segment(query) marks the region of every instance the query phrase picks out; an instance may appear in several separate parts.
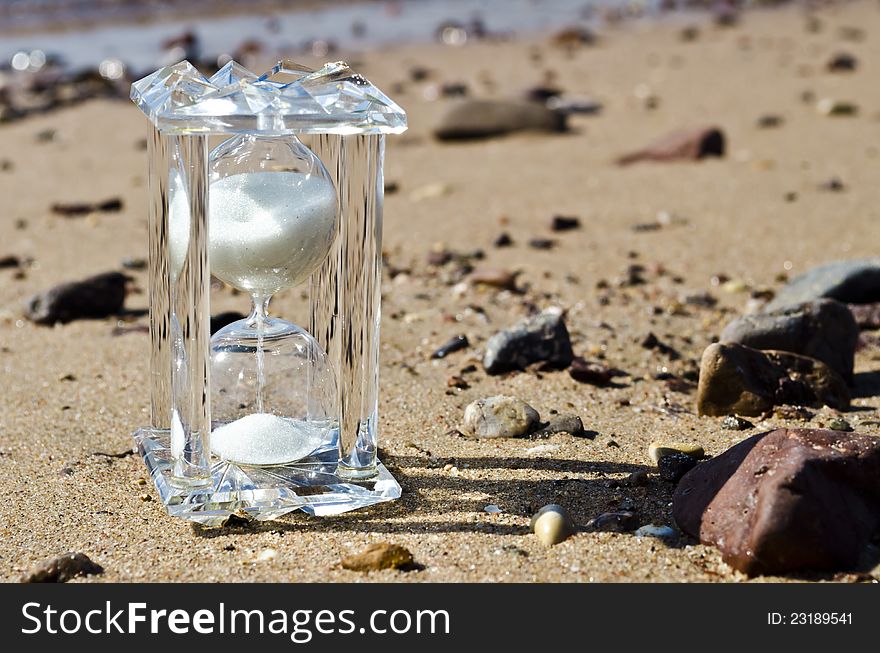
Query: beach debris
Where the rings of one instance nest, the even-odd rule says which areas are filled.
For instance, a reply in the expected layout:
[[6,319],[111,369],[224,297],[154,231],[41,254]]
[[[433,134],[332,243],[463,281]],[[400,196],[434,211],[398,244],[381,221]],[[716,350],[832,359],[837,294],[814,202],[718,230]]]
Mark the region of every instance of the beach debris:
[[847,381],[852,381],[853,375],[854,356],[859,335],[859,328],[848,306],[836,301],[824,298],[774,311],[742,316],[729,323],[721,333],[721,341],[742,344],[756,349],[786,351],[811,357],[825,363]]
[[770,312],[822,298],[828,298],[851,304],[865,304],[880,302],[880,258],[873,258],[835,261],[814,268],[794,278],[779,290],[771,301],[765,307],[765,312]]
[[147,269],[148,263],[147,259],[140,257],[126,257],[121,260],[120,264],[124,269],[137,270],[142,270]]
[[756,124],[757,128],[766,129],[777,128],[783,125],[784,121],[783,117],[777,114],[764,114],[757,119]]
[[561,232],[575,230],[580,228],[581,222],[579,218],[571,216],[555,215],[551,220],[550,225],[550,229],[555,232]]
[[751,422],[743,418],[736,415],[726,415],[722,421],[722,427],[728,430],[733,430],[740,431],[754,428],[754,424]]
[[851,424],[845,419],[839,416],[833,418],[825,425],[829,430],[845,432],[852,432],[853,430]]
[[70,552],[63,555],[40,562],[26,573],[21,579],[21,583],[64,583],[78,576],[103,574],[104,568],[93,562],[86,554],[78,552]]
[[51,325],[59,322],[64,323],[83,318],[102,318],[120,313],[123,309],[126,292],[126,284],[131,278],[121,272],[107,272],[79,281],[63,283],[33,296],[27,301],[25,314],[28,319],[37,324]]
[[434,130],[435,137],[442,141],[462,140],[486,138],[521,131],[561,132],[567,129],[566,117],[563,113],[554,111],[533,102],[510,100],[487,100],[465,99],[454,102],[450,105]]
[[868,304],[848,304],[848,307],[860,329],[866,329],[871,330],[880,328],[880,302],[875,302]]
[[54,203],[50,209],[52,213],[65,217],[79,217],[98,212],[104,213],[117,212],[123,210],[124,204],[121,198],[115,197],[100,202],[88,203],[84,202],[78,203]]
[[603,513],[592,519],[587,524],[587,528],[597,531],[610,532],[629,532],[635,530],[639,527],[639,519],[635,513],[627,510]]
[[734,446],[715,458],[700,465],[681,480],[673,496],[673,517],[683,531],[707,544],[717,546],[727,564],[748,575],[788,573],[802,571],[851,569],[857,565],[863,551],[880,528],[880,439],[871,436],[813,429],[780,429],[753,436]]
[[601,363],[588,361],[581,357],[574,357],[568,370],[570,377],[576,381],[598,386],[605,386],[611,384],[614,377],[622,374],[620,371],[609,367]]
[[399,545],[387,542],[377,542],[368,545],[365,549],[357,553],[344,556],[341,560],[341,566],[345,569],[362,572],[389,569],[408,571],[417,568],[412,553],[407,549]]
[[16,268],[21,266],[21,260],[18,256],[14,255],[6,255],[4,256],[0,256],[0,269],[12,268]]
[[664,525],[648,524],[637,529],[634,534],[637,537],[652,537],[662,539],[674,537],[677,535],[677,531],[670,526]]
[[576,437],[581,437],[585,435],[583,423],[580,417],[574,414],[564,413],[560,413],[552,416],[545,424],[529,434],[530,439],[540,439],[550,437],[557,434],[566,433]]
[[541,250],[548,250],[553,249],[556,245],[556,241],[552,239],[548,238],[537,237],[529,239],[528,244],[530,248]]
[[678,483],[682,477],[697,465],[698,461],[696,457],[682,452],[675,451],[666,454],[659,458],[657,465],[661,480],[674,484]]
[[493,242],[493,246],[497,248],[501,248],[513,246],[514,242],[511,236],[506,232],[502,232]]
[[521,271],[513,271],[495,268],[477,268],[472,272],[468,278],[471,283],[486,286],[513,291],[516,291],[516,280]]
[[563,28],[551,36],[551,44],[568,49],[573,49],[582,46],[593,45],[596,41],[596,37],[594,33],[586,27],[576,25]]
[[434,351],[432,352],[431,357],[433,359],[440,359],[444,358],[450,354],[459,351],[468,347],[470,343],[466,335],[460,334],[451,338],[445,343]]
[[785,404],[802,405],[826,405],[839,410],[849,408],[850,397],[846,382],[828,366],[817,360],[789,352],[775,351],[762,351],[734,343],[714,343],[707,348],[702,356],[697,397],[697,410],[699,415],[724,416],[735,414],[750,416],[760,416],[777,405]]
[[851,72],[856,70],[858,62],[855,56],[846,52],[837,52],[829,59],[826,65],[826,69],[830,72]]
[[466,434],[480,438],[520,437],[527,435],[540,420],[539,414],[532,406],[518,398],[506,395],[498,395],[476,400],[465,407],[462,431]]
[[652,441],[648,448],[648,455],[652,462],[656,464],[664,457],[671,454],[680,453],[690,456],[696,460],[701,459],[704,455],[704,450],[701,445],[678,442]]
[[678,130],[670,133],[642,148],[624,155],[617,160],[618,165],[626,165],[643,161],[694,161],[709,157],[724,157],[726,146],[725,135],[720,128],[712,126],[702,126]]
[[681,356],[679,352],[669,345],[662,342],[653,332],[649,332],[645,338],[640,343],[641,347],[647,349],[654,350],[667,356],[672,360],[678,360]]
[[575,529],[565,508],[557,504],[550,504],[544,506],[537,511],[531,519],[530,527],[541,544],[548,546],[553,546],[564,541],[573,534]]
[[212,335],[226,326],[234,322],[246,319],[245,315],[236,311],[228,311],[213,315],[210,317],[210,331]]
[[857,115],[859,111],[858,105],[852,102],[845,101],[832,98],[823,98],[818,101],[816,107],[817,112],[821,115],[832,117],[853,116]]
[[541,313],[523,320],[506,330],[498,332],[488,340],[483,361],[486,372],[491,375],[500,374],[508,371],[525,369],[531,363],[542,362],[558,368],[565,368],[573,361],[573,353],[569,335],[561,309],[547,309]]

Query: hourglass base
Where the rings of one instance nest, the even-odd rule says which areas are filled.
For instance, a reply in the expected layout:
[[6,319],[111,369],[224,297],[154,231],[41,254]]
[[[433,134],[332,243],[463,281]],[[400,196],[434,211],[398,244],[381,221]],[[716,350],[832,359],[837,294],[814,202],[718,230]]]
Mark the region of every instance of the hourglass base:
[[220,525],[232,515],[243,515],[256,520],[271,520],[298,509],[315,516],[325,516],[338,514],[399,498],[401,494],[401,487],[383,464],[378,463],[375,476],[368,479],[354,479],[339,474],[337,438],[333,438],[306,458],[290,464],[266,466],[241,465],[216,458],[212,468],[212,483],[202,487],[182,487],[172,482],[173,467],[169,431],[144,428],[134,434],[135,441],[161,499],[169,514],[210,526]]

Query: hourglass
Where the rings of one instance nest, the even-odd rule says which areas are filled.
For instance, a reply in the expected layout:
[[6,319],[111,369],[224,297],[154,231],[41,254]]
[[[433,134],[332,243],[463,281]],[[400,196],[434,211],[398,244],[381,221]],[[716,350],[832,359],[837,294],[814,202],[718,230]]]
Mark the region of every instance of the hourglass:
[[[384,136],[407,128],[403,110],[341,61],[316,70],[283,61],[260,77],[231,61],[208,80],[185,61],[152,74],[132,85],[132,98],[150,119],[154,128],[149,142],[150,182],[151,425],[134,436],[160,496],[170,513],[207,524],[219,523],[233,513],[269,520],[297,508],[316,515],[334,514],[399,497],[401,487],[377,458],[378,331]],[[252,298],[250,315],[209,335],[211,275]],[[301,327],[271,314],[270,301],[275,294],[309,283],[309,322]],[[208,154],[208,136],[224,135],[226,139]]]

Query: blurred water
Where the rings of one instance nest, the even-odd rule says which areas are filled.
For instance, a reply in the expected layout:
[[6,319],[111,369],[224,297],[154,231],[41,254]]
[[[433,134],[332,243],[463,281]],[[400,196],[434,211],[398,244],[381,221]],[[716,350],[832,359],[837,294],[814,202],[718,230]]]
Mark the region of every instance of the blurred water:
[[[179,60],[181,52],[165,53],[160,45],[163,41],[190,28],[197,35],[203,59],[233,52],[243,41],[254,39],[263,43],[266,52],[298,52],[318,40],[316,55],[322,56],[321,42],[336,44],[345,51],[357,51],[394,43],[434,40],[438,25],[446,21],[465,23],[479,17],[487,29],[494,33],[517,33],[538,32],[575,24],[588,24],[590,20],[589,6],[639,5],[621,0],[425,0],[410,0],[406,2],[369,2],[326,6],[322,8],[279,11],[272,14],[223,16],[184,20],[169,19],[149,24],[120,23],[72,31],[0,35],[0,62],[6,65],[17,51],[43,50],[48,54],[59,55],[72,68],[93,67],[106,58],[118,58],[137,71],[152,69],[163,63],[162,58]],[[658,0],[645,0],[645,6],[656,6]]]

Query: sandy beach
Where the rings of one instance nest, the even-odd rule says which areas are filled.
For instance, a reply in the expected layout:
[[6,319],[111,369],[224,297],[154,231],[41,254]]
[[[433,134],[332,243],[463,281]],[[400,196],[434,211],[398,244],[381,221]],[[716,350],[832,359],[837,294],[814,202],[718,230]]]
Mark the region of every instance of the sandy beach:
[[[685,379],[697,371],[701,354],[731,319],[745,310],[752,291],[777,288],[787,279],[826,261],[873,256],[880,241],[880,187],[876,182],[880,128],[880,12],[874,3],[860,2],[818,11],[819,30],[811,31],[801,8],[747,12],[735,27],[716,27],[709,18],[629,24],[602,30],[595,44],[568,51],[541,35],[451,48],[438,44],[387,47],[351,57],[351,64],[408,110],[410,131],[387,142],[385,213],[379,455],[404,487],[401,500],[329,519],[295,513],[274,522],[207,530],[167,516],[132,445],[131,432],[148,422],[148,334],[130,326],[147,324],[147,272],[126,270],[134,279],[125,305],[134,315],[44,327],[23,318],[24,300],[51,285],[121,268],[122,259],[147,256],[146,119],[129,102],[100,100],[0,126],[1,193],[0,253],[32,262],[0,272],[0,520],[0,579],[14,582],[34,563],[70,550],[84,552],[106,571],[76,582],[243,581],[446,582],[747,581],[723,562],[718,551],[683,535],[668,540],[583,530],[555,547],[544,547],[529,530],[529,517],[545,503],[562,503],[580,528],[599,513],[631,506],[643,524],[672,525],[672,486],[653,475],[641,488],[614,484],[636,470],[654,470],[646,449],[653,439],[698,443],[715,456],[750,434],[800,422],[773,416],[744,432],[723,429],[720,418],[696,416],[694,383],[670,386],[663,374]],[[548,80],[569,93],[601,102],[600,115],[572,117],[566,134],[518,134],[469,143],[438,143],[431,131],[450,100],[433,98],[435,84],[464,82],[472,97],[505,98]],[[479,363],[487,339],[537,308],[563,307],[575,353],[625,371],[615,388],[581,384],[560,370],[487,376]],[[468,403],[493,394],[514,394],[548,417],[553,411],[577,413],[594,437],[476,440],[456,434]],[[726,157],[697,162],[615,165],[615,158],[676,128],[706,124],[721,127],[727,139]],[[874,344],[857,352],[853,409],[844,416],[859,433],[880,435],[879,349]],[[518,271],[518,293],[472,285],[463,290],[427,257],[442,248],[457,252],[485,252],[477,267]],[[342,570],[339,558],[380,540],[406,546],[422,569],[365,573]],[[69,219],[49,212],[55,202],[97,202],[121,197],[124,210]],[[273,299],[274,314],[304,324],[304,287]],[[249,309],[247,298],[223,288],[212,295],[212,311]],[[827,72],[826,60],[841,49],[858,58],[858,69],[845,75]],[[823,97],[857,104],[856,116],[825,116],[815,110]],[[429,353],[458,333],[468,335],[470,348],[433,361]],[[579,217],[581,229],[554,234],[548,226],[553,215]],[[640,344],[650,332],[682,354],[677,360]],[[856,580],[855,574],[756,578],[756,580]],[[643,285],[620,285],[632,265],[643,265]],[[823,407],[807,425],[818,428],[838,414]],[[556,246],[544,251],[527,245],[532,238],[553,238]],[[772,114],[782,118],[779,127],[759,128],[758,120]],[[449,388],[447,379],[462,374],[469,388]],[[706,293],[719,300],[712,306],[686,299]],[[512,236],[512,247],[492,246],[502,231]],[[695,40],[680,38],[685,24],[699,28]],[[415,67],[428,69],[426,80],[411,80]],[[826,189],[833,178],[843,183],[842,191]]]

